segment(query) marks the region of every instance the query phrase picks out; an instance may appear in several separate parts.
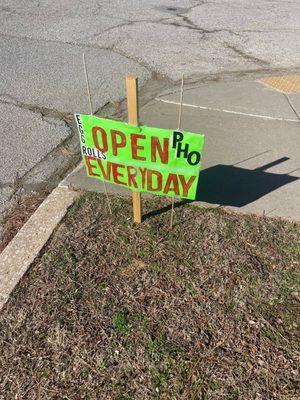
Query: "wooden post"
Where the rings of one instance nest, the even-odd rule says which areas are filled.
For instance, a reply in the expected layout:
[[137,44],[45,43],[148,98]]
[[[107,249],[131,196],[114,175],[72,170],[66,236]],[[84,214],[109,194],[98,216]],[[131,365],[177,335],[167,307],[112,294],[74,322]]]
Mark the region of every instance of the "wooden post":
[[[138,95],[138,77],[131,75],[127,75],[126,78],[127,105],[128,113],[128,123],[132,125],[138,125],[139,123]],[[142,214],[141,197],[141,193],[133,191],[132,193],[133,209],[133,216],[134,222],[138,223],[142,223]]]

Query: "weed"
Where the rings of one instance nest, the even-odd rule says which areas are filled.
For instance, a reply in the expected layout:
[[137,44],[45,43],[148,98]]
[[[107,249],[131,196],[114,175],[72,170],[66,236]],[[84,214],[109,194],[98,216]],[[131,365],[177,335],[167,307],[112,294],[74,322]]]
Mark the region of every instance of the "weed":
[[236,388],[234,388],[230,390],[230,394],[228,395],[227,400],[238,400],[239,398],[239,390]]
[[218,383],[214,381],[211,381],[209,385],[209,386],[212,391],[216,391],[219,387]]
[[128,312],[123,310],[118,312],[113,316],[112,321],[113,328],[114,328],[116,332],[122,335],[128,335],[130,328],[128,318]]
[[150,353],[152,357],[156,358],[160,358],[166,354],[168,353],[167,338],[165,334],[166,333],[160,333],[157,337],[153,339],[151,338],[148,343],[148,348]]

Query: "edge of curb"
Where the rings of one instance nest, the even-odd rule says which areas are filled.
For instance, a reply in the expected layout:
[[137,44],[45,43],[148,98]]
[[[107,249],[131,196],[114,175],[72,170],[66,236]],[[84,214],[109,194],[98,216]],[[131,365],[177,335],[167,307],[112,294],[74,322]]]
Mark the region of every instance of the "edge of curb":
[[5,248],[0,255],[0,311],[8,300],[11,294],[18,283],[47,242],[54,230],[76,198],[79,194],[79,192],[74,191],[65,186],[57,186],[37,209]]

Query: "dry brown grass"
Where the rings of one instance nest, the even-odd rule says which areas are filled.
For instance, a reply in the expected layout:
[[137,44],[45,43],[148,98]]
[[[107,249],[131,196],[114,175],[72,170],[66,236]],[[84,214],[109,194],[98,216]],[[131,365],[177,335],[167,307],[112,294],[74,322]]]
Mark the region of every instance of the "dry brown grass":
[[[280,220],[237,215],[216,209],[203,209],[186,204],[176,210],[176,226],[169,232],[169,213],[153,215],[138,227],[126,218],[131,215],[130,201],[113,197],[114,216],[108,215],[103,196],[92,194],[81,198],[72,208],[44,251],[21,282],[0,316],[0,394],[5,399],[107,399],[124,400],[160,399],[299,400],[299,348],[300,238],[299,225]],[[166,200],[157,198],[144,201],[144,212],[149,212],[171,204]]]
[[39,194],[27,196],[23,198],[18,199],[12,208],[7,214],[4,222],[3,235],[0,241],[0,254],[3,250],[27,221],[34,212],[47,196],[47,193],[39,193]]

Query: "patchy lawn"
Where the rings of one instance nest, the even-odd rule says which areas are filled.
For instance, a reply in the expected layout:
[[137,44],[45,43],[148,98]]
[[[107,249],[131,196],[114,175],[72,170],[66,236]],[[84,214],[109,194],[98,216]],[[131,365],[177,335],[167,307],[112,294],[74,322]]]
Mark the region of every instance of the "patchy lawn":
[[157,198],[143,201],[144,213],[151,213],[142,225],[134,225],[128,218],[131,214],[130,200],[111,197],[114,215],[108,215],[104,196],[91,194],[81,198],[69,211],[67,216],[55,233],[43,253],[23,279],[0,315],[0,399],[107,399],[124,400],[160,399],[299,400],[300,322],[300,225],[282,220],[239,215],[216,209],[194,207],[189,204],[176,208],[174,231],[169,231],[169,212],[156,215],[152,211],[171,205],[168,200]]

